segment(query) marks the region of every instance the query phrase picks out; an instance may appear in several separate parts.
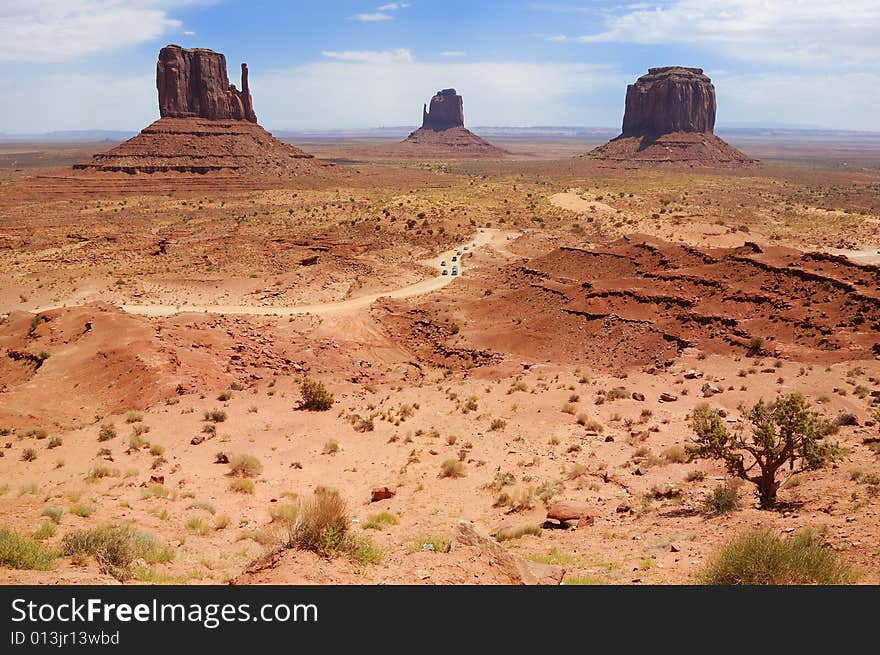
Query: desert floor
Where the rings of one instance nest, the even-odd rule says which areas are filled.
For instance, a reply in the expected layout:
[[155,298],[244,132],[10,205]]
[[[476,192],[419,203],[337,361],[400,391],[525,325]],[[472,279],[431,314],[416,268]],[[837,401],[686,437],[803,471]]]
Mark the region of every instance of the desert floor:
[[[577,144],[501,144],[515,155],[499,161],[391,161],[370,157],[366,145],[322,144],[314,152],[341,162],[327,179],[274,182],[182,176],[74,176],[65,165],[107,145],[7,147],[0,155],[0,514],[0,527],[30,534],[48,522],[47,507],[64,512],[41,536],[46,547],[60,549],[65,534],[104,524],[131,524],[163,544],[164,556],[137,562],[127,583],[509,583],[508,571],[477,546],[424,550],[452,538],[463,520],[484,536],[521,527],[535,533],[501,542],[501,547],[524,561],[561,565],[567,582],[618,584],[690,583],[723,540],[760,525],[783,534],[814,526],[865,583],[880,584],[880,456],[877,412],[880,396],[880,155],[837,151],[757,152],[766,163],[741,170],[611,168],[573,155],[585,149]],[[742,484],[740,509],[718,517],[704,512],[705,498],[728,477],[719,461],[687,458],[689,415],[702,402],[724,410],[732,427],[751,403],[801,391],[828,420],[846,417],[832,437],[843,453],[833,465],[787,479],[776,510],[758,510],[752,484]],[[367,564],[279,547],[285,539],[283,508],[322,486],[337,489],[348,504],[354,533],[370,537],[382,553],[381,563]],[[117,583],[96,561],[58,557],[49,571],[0,570],[0,583]],[[301,380],[321,380],[336,398],[329,412],[298,410]],[[547,507],[564,500],[590,509],[591,525],[550,527]],[[220,460],[250,454],[263,465],[248,490]],[[461,477],[441,477],[442,462],[461,461]],[[460,247],[459,276],[442,275],[440,261],[450,264]],[[370,503],[373,488],[394,487],[394,497]]]

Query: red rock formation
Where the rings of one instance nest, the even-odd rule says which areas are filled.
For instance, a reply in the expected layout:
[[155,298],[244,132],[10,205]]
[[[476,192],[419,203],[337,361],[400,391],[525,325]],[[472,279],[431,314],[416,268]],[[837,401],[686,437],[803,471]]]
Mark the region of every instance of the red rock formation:
[[157,86],[159,98],[160,116],[164,118],[200,118],[214,120],[244,120],[257,123],[249,90],[247,64],[241,64],[242,91],[228,82],[225,55],[206,49],[184,49],[176,45],[168,45],[160,51],[157,66]]
[[715,90],[710,78],[703,74],[703,70],[698,68],[672,67],[650,68],[648,73],[627,88],[625,113],[622,132],[624,136],[660,135],[676,132],[699,132],[712,133],[714,129],[716,110]]
[[403,142],[394,149],[392,156],[432,159],[441,158],[497,158],[506,155],[505,151],[489,143],[464,127],[463,98],[453,89],[446,89],[438,92],[431,100],[430,105],[423,108],[423,120],[422,127],[409,135]]
[[701,69],[672,66],[652,69],[627,88],[625,113],[621,135],[587,154],[589,158],[607,161],[641,164],[668,163],[693,165],[736,166],[751,164],[756,162],[714,135],[716,104],[714,85]]
[[104,173],[186,173],[234,175],[246,178],[284,178],[301,174],[315,175],[333,166],[291,145],[281,142],[257,124],[249,88],[247,66],[242,63],[242,91],[227,82],[225,55],[205,49],[185,49],[171,44],[160,51],[157,67],[157,85],[161,118],[132,138],[107,152],[95,155],[90,161],[74,165],[74,169]]
[[422,129],[429,129],[437,131],[441,131],[455,127],[464,127],[463,101],[462,96],[458,95],[454,89],[446,89],[438,92],[430,101],[430,110],[426,104],[423,109],[423,118]]

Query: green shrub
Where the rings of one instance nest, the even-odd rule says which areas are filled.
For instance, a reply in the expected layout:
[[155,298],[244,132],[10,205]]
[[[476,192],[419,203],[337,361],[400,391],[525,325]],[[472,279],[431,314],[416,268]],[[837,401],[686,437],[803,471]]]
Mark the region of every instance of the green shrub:
[[141,493],[142,499],[156,498],[160,498],[164,499],[168,498],[170,492],[168,490],[163,484],[152,484],[144,489]]
[[33,531],[33,538],[41,541],[54,536],[56,529],[55,525],[51,522],[44,522]]
[[142,558],[149,563],[169,560],[172,556],[171,550],[161,547],[152,535],[138,531],[130,526],[103,525],[95,528],[80,530],[67,534],[62,541],[63,555],[75,558],[90,556],[97,561],[102,571],[122,581],[131,577],[131,564],[137,559]]
[[62,508],[54,507],[47,507],[42,510],[41,515],[49,518],[56,524],[60,523],[61,518],[63,515],[64,511]]
[[739,508],[740,504],[739,493],[738,487],[734,483],[726,482],[716,486],[704,502],[704,508],[707,514],[714,515],[721,515],[729,513]]
[[837,553],[827,546],[820,534],[808,527],[784,539],[765,529],[754,530],[735,537],[722,546],[706,565],[700,577],[700,583],[711,585],[783,585],[806,584],[847,584],[855,581],[857,576],[849,566],[838,561]]
[[374,529],[378,530],[387,525],[398,525],[398,519],[394,514],[387,512],[383,512],[381,513],[373,514],[369,516],[367,521],[363,525],[363,529]]
[[82,504],[78,504],[69,508],[70,513],[83,518],[86,518],[90,516],[94,513],[95,509],[93,506],[86,505]]
[[61,446],[64,443],[60,437],[55,436],[50,439],[47,445],[47,449],[53,449]]
[[685,478],[687,482],[694,482],[703,481],[705,478],[705,472],[698,469],[693,470],[688,472]]
[[126,413],[126,423],[135,423],[143,421],[144,416],[142,412],[131,410]]
[[117,436],[117,432],[114,424],[110,423],[106,423],[101,426],[98,437],[98,441],[102,442],[110,440]]
[[323,383],[309,378],[304,378],[301,384],[301,392],[302,400],[300,405],[302,409],[313,411],[326,411],[332,408],[334,401],[334,396],[327,389]]
[[30,462],[34,461],[37,457],[37,451],[33,448],[25,448],[22,452],[21,456],[21,460],[25,462]]
[[227,414],[224,410],[216,409],[217,408],[204,412],[204,420],[213,422],[218,423],[226,421],[227,417]]
[[188,531],[194,534],[202,536],[206,535],[210,530],[209,526],[199,517],[194,517],[187,521],[186,526]]
[[663,451],[661,457],[668,462],[673,463],[683,463],[688,461],[688,455],[685,448],[680,445],[673,445]]
[[52,566],[55,557],[54,553],[35,540],[6,529],[0,529],[0,564],[9,568],[20,570],[49,570]]

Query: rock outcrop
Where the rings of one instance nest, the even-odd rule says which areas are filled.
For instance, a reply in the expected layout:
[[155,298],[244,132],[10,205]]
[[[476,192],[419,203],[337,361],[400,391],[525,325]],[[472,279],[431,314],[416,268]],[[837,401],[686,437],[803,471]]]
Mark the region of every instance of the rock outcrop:
[[671,67],[650,68],[648,73],[627,87],[625,111],[621,135],[587,154],[589,158],[612,162],[640,164],[664,163],[719,166],[742,166],[756,162],[714,135],[716,108],[715,87],[701,68]]
[[446,89],[438,92],[431,100],[430,105],[423,106],[423,116],[422,127],[409,135],[391,154],[396,156],[431,159],[456,158],[497,158],[507,155],[505,151],[489,143],[464,127],[463,98],[453,89]]
[[712,133],[714,129],[716,110],[715,88],[711,81],[700,68],[671,67],[649,68],[649,73],[627,87],[626,105],[622,132],[623,136],[642,136],[684,132]]
[[332,166],[291,145],[281,142],[257,124],[249,86],[247,65],[242,64],[242,90],[228,82],[225,55],[205,49],[186,49],[170,44],[159,52],[156,81],[161,118],[141,131],[138,135],[107,152],[95,155],[90,161],[75,165],[73,169],[109,173],[192,173],[203,174],[218,173],[240,177],[281,179],[302,174],[313,175]]
[[159,99],[160,116],[164,118],[200,118],[214,120],[230,119],[257,122],[249,89],[247,64],[241,64],[241,91],[228,81],[225,55],[206,49],[185,49],[174,44],[161,48],[157,65],[157,87]]
[[455,89],[446,89],[438,92],[430,101],[430,107],[426,104],[423,109],[423,116],[422,129],[441,131],[456,127],[464,127],[463,98],[457,94]]

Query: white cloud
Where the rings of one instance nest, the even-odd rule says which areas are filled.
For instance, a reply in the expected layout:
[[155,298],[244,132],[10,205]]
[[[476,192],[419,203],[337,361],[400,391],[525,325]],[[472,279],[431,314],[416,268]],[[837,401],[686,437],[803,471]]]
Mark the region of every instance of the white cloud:
[[359,13],[351,17],[352,20],[364,22],[373,22],[393,20],[393,16],[383,13]]
[[606,68],[587,64],[502,62],[498,63],[432,62],[347,57],[338,61],[316,62],[267,74],[251,71],[251,83],[258,115],[262,124],[276,128],[307,129],[350,128],[416,124],[420,122],[422,107],[438,89],[454,87],[463,95],[467,125],[500,125],[519,126],[557,124],[596,125],[617,125],[620,121],[627,78]]
[[411,52],[407,49],[399,49],[391,51],[322,51],[322,56],[332,59],[343,61],[370,64],[410,63],[414,60]]
[[402,2],[391,2],[383,5],[377,8],[377,11],[383,12],[384,11],[394,11],[410,7],[411,5],[410,3]]
[[457,50],[449,50],[439,53],[443,57],[447,57],[452,58],[463,57],[467,54],[465,51]]
[[181,22],[169,16],[170,9],[197,1],[190,0],[4,0],[0,4],[0,61],[47,62],[63,61],[70,58],[94,53],[111,51],[158,38],[170,30],[181,28]]
[[580,42],[590,43],[623,42],[646,44],[684,44],[710,49],[735,59],[795,66],[845,66],[876,65],[880,57],[880,4],[875,0],[806,0],[769,2],[765,0],[672,0],[661,6],[646,6],[642,4],[605,13],[603,29],[597,33],[576,37]]
[[188,31],[183,31],[183,35],[188,36],[193,36],[197,33],[195,31],[191,31],[187,30]]

